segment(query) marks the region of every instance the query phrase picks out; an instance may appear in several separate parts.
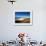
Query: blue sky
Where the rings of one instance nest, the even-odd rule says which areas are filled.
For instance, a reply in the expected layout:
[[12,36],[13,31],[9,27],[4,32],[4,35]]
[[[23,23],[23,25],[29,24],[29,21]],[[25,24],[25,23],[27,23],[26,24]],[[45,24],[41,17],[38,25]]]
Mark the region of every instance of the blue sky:
[[30,18],[31,16],[30,17],[30,12],[16,12],[15,14],[16,18],[24,18],[22,17]]

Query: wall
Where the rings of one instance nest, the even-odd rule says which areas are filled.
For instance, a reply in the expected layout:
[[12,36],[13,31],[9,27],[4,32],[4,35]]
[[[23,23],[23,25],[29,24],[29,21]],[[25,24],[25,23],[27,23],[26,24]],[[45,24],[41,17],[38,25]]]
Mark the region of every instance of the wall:
[[[13,39],[14,40],[16,38],[18,33],[20,32],[24,32],[30,34],[32,39],[39,41],[41,40],[45,41],[46,39],[46,0],[17,0],[16,3],[13,4],[13,5],[9,2],[6,1],[8,0],[0,0],[0,40],[9,40]],[[15,10],[33,10],[33,25],[31,26],[15,26],[14,23],[14,19],[15,15],[14,17]]]

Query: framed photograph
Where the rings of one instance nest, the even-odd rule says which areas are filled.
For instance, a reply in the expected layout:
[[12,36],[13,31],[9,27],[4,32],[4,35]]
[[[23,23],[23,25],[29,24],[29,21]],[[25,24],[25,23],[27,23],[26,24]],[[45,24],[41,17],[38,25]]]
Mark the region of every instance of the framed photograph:
[[28,10],[24,11],[16,11],[15,14],[15,25],[19,25],[17,26],[22,25],[32,25],[33,19],[32,21],[33,17],[32,19],[33,15],[32,17],[32,11],[26,11]]

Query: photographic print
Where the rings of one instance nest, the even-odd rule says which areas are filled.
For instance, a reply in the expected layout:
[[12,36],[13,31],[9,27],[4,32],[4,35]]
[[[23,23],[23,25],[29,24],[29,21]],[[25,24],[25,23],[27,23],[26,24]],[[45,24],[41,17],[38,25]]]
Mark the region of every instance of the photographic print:
[[15,21],[16,25],[32,25],[32,12],[28,11],[18,11],[16,12],[15,13]]

